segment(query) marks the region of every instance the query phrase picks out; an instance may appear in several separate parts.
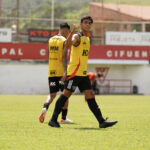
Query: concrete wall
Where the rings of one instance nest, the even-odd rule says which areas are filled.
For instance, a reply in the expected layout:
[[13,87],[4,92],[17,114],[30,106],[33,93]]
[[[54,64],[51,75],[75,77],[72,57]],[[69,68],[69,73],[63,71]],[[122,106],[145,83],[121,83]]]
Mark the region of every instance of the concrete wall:
[[[35,63],[12,62],[0,62],[0,94],[45,94],[49,93],[47,76],[48,72],[48,66],[47,64]],[[106,79],[128,79],[132,80],[133,85],[137,85],[139,89],[139,93],[145,94],[146,95],[150,95],[150,65],[95,65],[89,64],[88,67],[88,71],[91,71],[96,72],[95,68],[98,67],[109,67],[109,70]]]
[[46,64],[25,63],[20,62],[1,62],[0,65],[0,94],[45,94],[49,92],[48,85],[48,81],[47,77],[48,71],[48,65]]
[[138,86],[139,92],[139,93],[147,95],[150,95],[150,65],[94,65],[94,67],[93,67],[92,63],[91,65],[88,65],[88,70],[93,71],[95,71],[95,68],[98,67],[109,67],[109,69],[108,73],[106,77],[106,79],[130,79],[132,81],[132,85],[134,85]]

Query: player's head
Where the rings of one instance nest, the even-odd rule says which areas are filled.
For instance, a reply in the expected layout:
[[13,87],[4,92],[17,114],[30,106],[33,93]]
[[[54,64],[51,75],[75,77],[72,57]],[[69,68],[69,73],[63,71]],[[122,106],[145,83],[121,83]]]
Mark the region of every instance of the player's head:
[[60,34],[65,37],[67,37],[70,31],[70,27],[67,22],[63,22],[65,23],[61,23],[60,26]]
[[80,21],[81,29],[87,31],[89,31],[91,27],[92,23],[93,25],[93,20],[91,16],[85,16],[83,17],[82,17]]

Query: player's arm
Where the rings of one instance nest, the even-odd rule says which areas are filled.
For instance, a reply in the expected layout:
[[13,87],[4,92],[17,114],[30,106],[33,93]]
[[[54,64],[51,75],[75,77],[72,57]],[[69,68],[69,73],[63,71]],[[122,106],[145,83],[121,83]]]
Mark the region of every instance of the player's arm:
[[77,25],[73,25],[73,29],[72,30],[67,38],[66,42],[65,40],[64,48],[67,49],[72,45],[73,45],[73,36],[78,27]]
[[67,60],[68,50],[69,48],[72,44],[72,37],[74,33],[78,27],[77,25],[74,25],[72,30],[67,38],[67,39],[64,43],[63,49],[62,62],[63,60],[62,64],[63,62],[64,72],[66,75],[67,71]]
[[63,45],[63,49],[62,62],[64,70],[64,75],[61,79],[62,83],[63,82],[66,80],[67,72],[67,61],[68,63],[67,59],[68,53],[68,48]]
[[68,48],[64,46],[63,51],[62,60],[64,71],[64,76],[67,72],[67,60],[68,52]]

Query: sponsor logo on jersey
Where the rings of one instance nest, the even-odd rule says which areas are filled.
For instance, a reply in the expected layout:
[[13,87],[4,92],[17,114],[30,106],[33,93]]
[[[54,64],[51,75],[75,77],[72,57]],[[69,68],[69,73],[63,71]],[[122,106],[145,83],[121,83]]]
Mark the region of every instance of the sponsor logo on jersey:
[[59,84],[64,85],[64,82],[60,81],[59,80]]
[[50,52],[55,52],[59,50],[59,47],[57,46],[50,46]]
[[56,82],[50,82],[50,86],[56,86]]
[[82,56],[88,56],[88,50],[83,50]]

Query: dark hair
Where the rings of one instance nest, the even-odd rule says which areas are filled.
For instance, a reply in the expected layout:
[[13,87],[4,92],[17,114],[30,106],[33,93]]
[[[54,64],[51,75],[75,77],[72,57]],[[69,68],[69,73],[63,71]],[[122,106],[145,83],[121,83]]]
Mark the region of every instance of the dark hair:
[[60,25],[60,29],[64,28],[68,28],[70,31],[70,27],[67,22],[62,23]]
[[91,21],[92,24],[93,22],[93,20],[91,16],[85,16],[81,18],[80,23],[81,23],[85,20],[87,19]]

